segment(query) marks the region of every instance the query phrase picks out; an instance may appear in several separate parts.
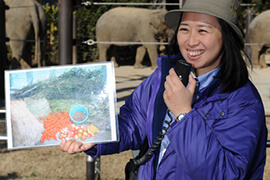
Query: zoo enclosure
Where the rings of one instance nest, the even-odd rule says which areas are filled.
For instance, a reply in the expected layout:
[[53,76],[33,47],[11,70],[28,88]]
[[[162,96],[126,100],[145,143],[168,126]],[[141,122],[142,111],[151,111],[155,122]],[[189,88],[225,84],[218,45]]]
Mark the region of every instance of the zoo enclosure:
[[[62,7],[59,11],[59,30],[58,34],[59,40],[59,65],[68,64],[72,64],[70,63],[77,64],[76,55],[76,46],[85,44],[89,46],[100,43],[109,43],[113,44],[113,42],[99,42],[92,39],[84,40],[77,40],[73,38],[76,37],[76,23],[76,19],[71,18],[67,19],[66,17],[72,17],[72,14],[70,14],[73,10],[73,6],[75,5],[73,0],[66,0],[61,3],[57,4]],[[75,4],[78,6],[82,5],[86,6],[99,5],[115,5],[120,6],[124,5],[141,6],[149,5],[152,6],[163,6],[163,8],[168,5],[178,5],[174,3],[173,4],[167,3],[111,3],[89,2],[83,2],[80,4]],[[88,166],[89,165],[87,169],[89,174],[93,173],[92,165],[94,161],[89,156],[87,159]],[[247,18],[247,28],[253,16],[252,12],[248,11]],[[6,67],[6,64],[1,64],[1,79],[3,79],[3,71],[4,71],[3,67]],[[249,35],[247,31],[246,38],[246,46],[251,45],[248,40]],[[122,42],[129,45],[134,45],[141,44],[143,43],[131,42],[128,43]],[[5,63],[5,56],[0,56],[1,63]],[[256,6],[256,4],[243,4],[241,5],[246,7],[250,6]],[[7,137],[0,135],[0,140],[7,140]],[[3,47],[3,40],[6,37],[0,37],[2,43],[1,44]],[[0,34],[4,34],[4,30],[0,28]],[[0,110],[0,114],[4,114],[6,110]],[[5,123],[6,120],[0,119],[0,123]],[[270,147],[270,141],[267,141],[267,147]],[[168,43],[154,43],[159,44],[165,45]],[[4,89],[3,83],[0,88]],[[3,8],[0,4],[0,9]],[[0,53],[1,55],[6,54],[4,53]],[[1,27],[5,27],[4,25],[0,26]],[[2,3],[2,0],[0,0],[0,3]],[[6,48],[0,48],[4,50]],[[0,21],[1,23],[5,21]],[[149,41],[145,43],[150,43]],[[3,93],[5,91],[0,92]],[[73,61],[72,59],[73,56]]]

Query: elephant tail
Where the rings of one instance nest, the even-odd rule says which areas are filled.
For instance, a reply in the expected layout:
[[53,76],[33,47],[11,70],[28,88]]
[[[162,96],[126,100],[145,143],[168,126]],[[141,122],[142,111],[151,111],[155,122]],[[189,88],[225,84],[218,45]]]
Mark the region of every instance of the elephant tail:
[[35,10],[31,11],[32,22],[34,30],[35,36],[35,63],[37,63],[39,68],[41,66],[40,61],[41,63],[41,49],[40,42],[41,44],[40,36],[40,32],[41,28],[39,27],[41,27],[39,15],[38,10],[38,6],[39,5],[35,4],[34,5]]
[[45,60],[45,49],[47,41],[46,40],[47,24],[47,18],[44,10],[42,6],[38,5],[39,24],[40,30],[39,36],[41,41],[39,44],[40,44],[40,66],[44,66],[46,65]]

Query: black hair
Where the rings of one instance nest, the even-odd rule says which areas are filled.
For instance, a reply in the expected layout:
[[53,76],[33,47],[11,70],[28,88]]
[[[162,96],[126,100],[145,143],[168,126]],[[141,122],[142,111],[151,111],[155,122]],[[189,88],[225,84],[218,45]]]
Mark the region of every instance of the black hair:
[[[244,46],[241,39],[228,23],[223,20],[218,18],[218,21],[221,27],[221,31],[223,40],[223,53],[220,65],[220,70],[219,74],[217,78],[219,78],[221,83],[221,88],[220,93],[231,92],[241,87],[247,83],[249,79],[249,75],[247,67],[247,63],[245,61],[242,56],[242,51],[246,55],[244,50]],[[177,31],[176,31],[171,40],[167,48],[168,55],[178,54],[180,52],[177,40]],[[251,60],[246,56],[250,65],[251,65]],[[180,22],[179,23],[177,29],[179,28]]]
[[[241,52],[245,53],[245,56],[246,54],[244,50],[244,44],[243,44],[241,39],[228,23],[221,19],[218,19],[219,22],[221,26],[221,30],[223,39],[223,55],[221,60],[220,69],[220,78],[222,86],[222,88],[221,92],[231,92],[241,87],[247,83],[249,78],[249,75],[246,61],[244,60]],[[251,66],[251,60],[246,56],[248,61]]]

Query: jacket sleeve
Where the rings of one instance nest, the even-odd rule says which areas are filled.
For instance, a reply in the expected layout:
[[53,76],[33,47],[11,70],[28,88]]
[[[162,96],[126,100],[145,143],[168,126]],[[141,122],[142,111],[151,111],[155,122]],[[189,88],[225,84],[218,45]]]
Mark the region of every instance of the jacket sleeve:
[[134,91],[126,101],[124,105],[120,108],[120,112],[118,116],[119,132],[119,141],[111,143],[99,144],[94,148],[90,150],[85,152],[85,153],[94,157],[101,155],[105,155],[110,154],[119,153],[123,151],[131,149],[134,150],[138,149],[141,145],[146,134],[145,130],[146,124],[147,113],[149,101],[152,91],[153,82],[156,78],[157,70],[144,80]]
[[[179,122],[172,127],[168,133],[168,137],[181,165],[192,179],[262,179],[264,169],[266,152],[266,138],[267,134],[264,110],[261,100],[255,89],[242,89],[240,92],[229,95],[229,97],[222,100],[218,104],[214,100],[204,104],[204,108],[194,109],[189,113]],[[247,91],[252,92],[247,94]]]

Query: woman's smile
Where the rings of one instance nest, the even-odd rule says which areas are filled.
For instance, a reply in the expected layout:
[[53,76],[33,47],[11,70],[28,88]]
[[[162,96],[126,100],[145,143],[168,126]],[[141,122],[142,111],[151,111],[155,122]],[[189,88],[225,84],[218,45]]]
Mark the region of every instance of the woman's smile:
[[186,51],[188,52],[189,56],[194,57],[202,55],[205,51],[206,50],[195,51],[197,50],[194,51],[190,50]]

